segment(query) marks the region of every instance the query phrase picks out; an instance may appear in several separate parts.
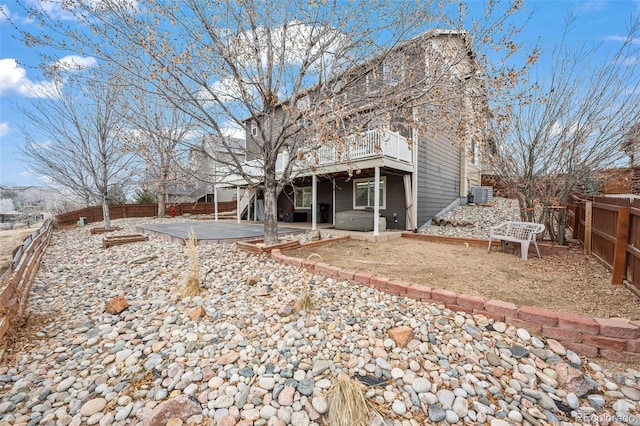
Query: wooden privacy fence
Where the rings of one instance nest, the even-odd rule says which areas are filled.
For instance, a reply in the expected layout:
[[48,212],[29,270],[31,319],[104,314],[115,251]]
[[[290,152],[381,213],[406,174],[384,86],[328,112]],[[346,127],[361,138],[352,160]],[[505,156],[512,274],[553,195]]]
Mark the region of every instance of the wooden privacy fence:
[[39,266],[42,255],[48,244],[52,229],[51,221],[47,220],[40,229],[36,231],[24,240],[23,244],[14,252],[13,260],[9,268],[0,278],[0,342],[1,342],[8,327],[12,315],[18,315],[22,313],[28,297],[32,283]]
[[[109,211],[111,219],[116,219],[142,217],[152,217],[157,216],[157,204],[125,204],[123,205],[111,205]],[[104,220],[102,210],[102,206],[94,206],[55,216],[59,224],[66,225],[76,224],[81,217],[86,218],[88,223],[100,222]],[[166,215],[168,216],[172,207],[175,207],[177,215],[190,214],[194,215],[205,214],[212,214],[216,211],[214,203],[208,203],[200,202],[196,203],[190,202],[189,203],[171,204],[166,204]],[[226,212],[235,210],[237,205],[235,201],[218,202],[218,212]]]
[[573,236],[584,244],[585,254],[592,255],[612,271],[612,284],[622,284],[624,278],[640,291],[640,199],[600,197],[590,197],[573,195],[568,205],[569,223],[573,230]]

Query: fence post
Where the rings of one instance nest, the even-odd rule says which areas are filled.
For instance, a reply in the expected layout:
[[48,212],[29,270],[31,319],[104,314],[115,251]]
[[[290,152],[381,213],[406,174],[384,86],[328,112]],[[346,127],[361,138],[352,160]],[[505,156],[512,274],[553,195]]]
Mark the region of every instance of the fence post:
[[625,269],[626,259],[626,249],[628,238],[630,211],[630,207],[620,207],[618,210],[618,214],[616,228],[616,240],[614,248],[614,255],[612,264],[613,268],[612,275],[612,284],[617,285],[622,284]]
[[588,200],[585,204],[585,222],[584,245],[584,251],[585,255],[591,255],[591,248],[592,226],[592,202]]

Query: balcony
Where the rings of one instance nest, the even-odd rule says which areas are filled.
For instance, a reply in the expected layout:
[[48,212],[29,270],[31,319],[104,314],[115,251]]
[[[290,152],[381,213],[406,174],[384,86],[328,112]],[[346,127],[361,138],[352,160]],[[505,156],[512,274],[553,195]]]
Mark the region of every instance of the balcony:
[[[293,170],[298,175],[305,174],[305,171],[309,171],[311,166],[317,167],[335,166],[346,169],[351,166],[369,160],[390,159],[405,167],[413,164],[412,150],[407,139],[399,134],[386,129],[376,129],[350,135],[339,143],[326,144],[314,151],[306,154],[304,161],[295,160]],[[259,179],[263,173],[262,160],[251,160],[244,163],[243,168],[244,173]],[[281,174],[288,163],[289,158],[286,152],[278,155],[276,162],[276,173]],[[230,184],[241,184],[243,178],[239,175],[231,173],[223,180]]]
[[[333,143],[322,146],[316,150],[307,154],[304,161],[295,161],[294,170],[308,169],[310,165],[317,166],[354,163],[361,160],[381,158],[387,158],[408,164],[412,164],[412,152],[407,139],[399,134],[386,129],[376,129],[350,135],[341,143]],[[287,162],[287,155],[281,154],[278,158],[276,168],[277,172],[282,172]]]

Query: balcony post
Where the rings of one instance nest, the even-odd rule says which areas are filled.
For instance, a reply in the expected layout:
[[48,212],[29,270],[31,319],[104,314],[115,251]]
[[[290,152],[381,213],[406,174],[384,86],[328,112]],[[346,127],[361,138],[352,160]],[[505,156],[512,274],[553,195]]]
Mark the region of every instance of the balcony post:
[[214,194],[214,219],[217,223],[218,219],[218,211],[219,213],[218,206],[218,201],[217,186],[215,183],[213,188]]
[[254,221],[257,221],[258,219],[257,215],[258,209],[258,201],[257,194],[258,196],[258,191],[256,188],[254,195],[254,217]]
[[311,214],[312,220],[312,230],[316,230],[317,226],[317,212],[318,208],[317,207],[317,177],[314,173],[312,176],[312,210]]
[[374,214],[373,235],[375,236],[379,235],[379,223],[380,201],[379,191],[380,187],[380,170],[379,166],[376,166],[374,176]]
[[236,206],[237,214],[237,223],[240,224],[241,222],[241,212],[240,208],[241,204],[240,193],[240,187],[238,186],[236,186],[236,190],[237,208]]

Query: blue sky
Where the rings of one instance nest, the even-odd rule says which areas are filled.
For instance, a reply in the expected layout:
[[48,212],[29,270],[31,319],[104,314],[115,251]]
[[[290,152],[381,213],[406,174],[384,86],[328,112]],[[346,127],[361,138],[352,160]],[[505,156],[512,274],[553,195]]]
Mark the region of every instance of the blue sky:
[[[24,142],[23,128],[28,131],[29,125],[17,110],[17,107],[28,105],[32,98],[45,95],[51,83],[42,76],[38,68],[39,57],[15,38],[15,31],[6,20],[4,15],[0,12],[0,185],[46,185],[46,179],[31,172],[29,164],[20,157],[19,148]],[[519,40],[532,47],[538,40],[543,50],[551,50],[562,34],[565,18],[571,10],[577,17],[570,39],[570,43],[602,43],[603,54],[608,48],[614,49],[619,46],[620,38],[626,34],[625,29],[632,16],[640,15],[640,0],[610,1],[605,0],[589,1],[524,1],[525,8],[530,11],[536,11]],[[4,3],[0,0],[0,6],[17,24],[26,26],[35,25],[22,16],[20,8],[12,2]],[[58,60],[84,65],[80,59],[61,56]]]

